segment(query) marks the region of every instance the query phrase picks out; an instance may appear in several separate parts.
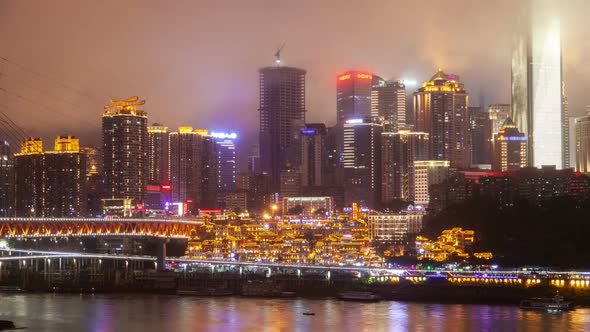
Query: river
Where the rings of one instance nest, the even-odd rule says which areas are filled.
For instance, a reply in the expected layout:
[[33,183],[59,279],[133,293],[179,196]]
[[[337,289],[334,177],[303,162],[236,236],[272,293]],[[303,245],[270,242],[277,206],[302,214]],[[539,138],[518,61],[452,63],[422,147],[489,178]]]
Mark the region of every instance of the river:
[[[229,297],[183,297],[164,295],[128,295],[0,294],[0,318],[14,321],[17,326],[27,327],[26,331],[126,331],[170,331],[174,332],[189,331],[250,331],[254,332],[271,331],[421,331],[582,331],[590,329],[590,308],[580,308],[574,312],[556,314],[523,311],[514,306],[441,304],[396,302],[361,303],[324,299],[297,298],[289,299],[268,299]],[[315,312],[315,316],[302,315],[307,311]]]

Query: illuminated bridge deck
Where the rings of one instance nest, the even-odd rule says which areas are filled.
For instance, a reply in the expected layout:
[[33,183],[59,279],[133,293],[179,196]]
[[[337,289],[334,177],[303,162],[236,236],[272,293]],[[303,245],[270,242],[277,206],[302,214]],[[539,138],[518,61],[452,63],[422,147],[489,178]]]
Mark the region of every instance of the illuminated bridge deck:
[[109,219],[85,218],[0,218],[0,238],[20,238],[93,236],[136,236],[170,238],[188,238],[197,232],[199,226],[204,223],[200,221],[177,219],[137,219],[131,218]]

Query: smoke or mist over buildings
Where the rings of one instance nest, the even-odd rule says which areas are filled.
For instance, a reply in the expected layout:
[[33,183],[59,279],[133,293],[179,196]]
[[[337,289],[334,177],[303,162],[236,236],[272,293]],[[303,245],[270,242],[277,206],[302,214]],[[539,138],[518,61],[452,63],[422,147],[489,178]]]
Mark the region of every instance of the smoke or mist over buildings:
[[[444,2],[314,0],[292,1],[112,1],[33,1],[1,0],[0,5],[0,57],[10,60],[0,62],[0,108],[33,135],[50,137],[67,132],[81,137],[83,143],[97,144],[102,107],[109,99],[140,95],[148,101],[145,106],[150,122],[160,122],[172,127],[180,125],[238,131],[244,139],[240,144],[245,148],[257,140],[258,108],[258,68],[272,64],[275,49],[286,41],[282,56],[284,64],[307,69],[307,117],[310,122],[335,123],[335,75],[347,69],[370,70],[385,78],[404,78],[421,82],[429,78],[439,67],[459,75],[471,95],[470,103],[478,104],[482,93],[486,103],[510,103],[510,62],[512,38],[523,17],[523,2],[511,0],[487,1],[460,0]],[[586,91],[590,78],[590,43],[584,30],[590,5],[587,0],[533,3],[561,16],[564,76],[571,115],[580,116],[589,102]]]

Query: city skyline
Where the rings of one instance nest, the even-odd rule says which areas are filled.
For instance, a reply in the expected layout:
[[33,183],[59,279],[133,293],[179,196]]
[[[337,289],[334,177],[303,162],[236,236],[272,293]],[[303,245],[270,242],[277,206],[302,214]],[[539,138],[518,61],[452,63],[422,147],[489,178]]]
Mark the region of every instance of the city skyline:
[[[2,101],[3,109],[21,125],[26,124],[32,136],[51,137],[58,133],[71,133],[89,144],[97,145],[99,129],[92,117],[99,118],[96,114],[105,99],[137,94],[146,97],[150,122],[158,122],[170,127],[188,124],[195,126],[237,131],[243,141],[239,142],[242,151],[256,141],[257,69],[273,63],[272,55],[284,40],[288,42],[282,54],[285,65],[307,69],[307,121],[333,124],[336,106],[334,76],[346,70],[369,70],[387,79],[426,80],[437,67],[459,74],[470,89],[472,107],[483,99],[485,104],[510,102],[510,60],[512,40],[515,28],[514,19],[518,12],[507,0],[493,5],[470,6],[460,3],[456,5],[480,20],[495,13],[497,27],[488,30],[484,24],[470,27],[488,37],[472,41],[467,38],[447,38],[444,44],[436,36],[447,32],[432,28],[439,19],[435,14],[443,9],[435,6],[391,4],[386,7],[398,6],[389,19],[376,11],[383,6],[367,7],[367,17],[375,16],[377,23],[361,26],[351,19],[353,10],[349,3],[339,7],[343,13],[335,26],[345,32],[355,27],[357,31],[351,37],[358,37],[359,44],[354,51],[343,43],[337,43],[343,38],[334,33],[334,43],[317,43],[308,28],[295,33],[284,27],[270,34],[264,26],[256,25],[238,33],[236,28],[217,31],[206,29],[194,36],[195,43],[191,42],[192,25],[174,24],[167,26],[167,31],[178,38],[165,39],[154,29],[167,17],[180,9],[199,15],[194,6],[186,5],[156,13],[144,6],[120,5],[136,13],[137,27],[123,34],[100,21],[88,21],[80,33],[69,35],[62,30],[78,24],[75,19],[66,24],[52,21],[64,13],[54,12],[57,8],[45,8],[51,15],[40,17],[26,5],[8,2],[0,5],[8,17],[1,24],[13,24],[14,33],[2,39],[10,42],[3,57],[15,63],[3,61],[3,73],[0,86],[5,89]],[[585,60],[582,50],[590,46],[580,35],[572,32],[581,18],[569,8],[563,8],[564,77],[572,116],[582,116],[587,102],[583,94],[583,83],[590,75],[582,68],[574,67]],[[27,11],[31,20],[47,22],[47,41],[28,46],[20,43],[39,31],[31,31],[11,20]],[[236,10],[246,10],[253,18],[289,5],[283,4],[262,6],[255,2],[250,9],[239,7],[229,9],[211,5],[221,19],[230,18],[237,24],[242,18],[235,17]],[[431,19],[426,27],[416,27],[399,13],[416,14],[421,10]],[[289,15],[277,15],[269,24],[284,22],[283,26],[293,26],[306,12],[299,11]],[[256,39],[249,45],[233,42],[233,34],[255,33]],[[32,109],[42,109],[39,123],[29,126],[25,114]],[[137,61],[129,62],[133,57],[112,57],[119,51],[131,54],[135,46],[144,49]],[[331,7],[327,4],[310,6],[309,13],[326,13]],[[411,33],[396,34],[392,22],[405,23]],[[75,18],[82,8],[71,2],[66,8],[70,16]],[[362,39],[369,35],[385,42],[372,44]],[[308,25],[314,26],[322,23],[313,15]],[[70,121],[55,121],[66,114],[71,115]],[[454,23],[453,28],[466,28],[466,24]],[[118,17],[121,13],[109,13],[109,20]],[[416,90],[417,86],[407,86],[408,94]],[[151,24],[144,17],[152,17],[155,21]],[[68,42],[68,51],[59,44]],[[99,14],[103,5],[95,5]],[[197,42],[210,47],[196,47]],[[45,54],[33,58],[28,54]],[[580,2],[574,9],[587,5]],[[44,3],[36,8],[40,13]]]

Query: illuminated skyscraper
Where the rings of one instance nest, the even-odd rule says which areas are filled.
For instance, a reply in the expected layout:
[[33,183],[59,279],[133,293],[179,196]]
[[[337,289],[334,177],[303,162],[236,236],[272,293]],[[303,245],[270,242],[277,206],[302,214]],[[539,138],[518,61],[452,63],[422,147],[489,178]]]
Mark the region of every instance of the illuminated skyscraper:
[[498,171],[511,171],[526,167],[527,163],[528,137],[524,134],[520,132],[510,117],[504,122],[504,124],[494,136],[493,155],[494,153],[493,166],[493,170]]
[[85,216],[87,203],[86,190],[86,154],[80,151],[79,140],[72,136],[58,136],[55,141],[54,150],[44,152],[44,163],[43,210],[42,215],[45,217],[80,217]]
[[560,27],[559,18],[555,11],[549,9],[542,3],[548,1],[536,1],[535,4],[526,9],[525,17],[520,19],[527,25],[522,28],[523,32],[515,41],[515,46],[512,57],[512,98],[513,116],[515,124],[528,138],[528,166],[539,167],[546,165],[554,165],[559,169],[569,166],[569,133],[567,109],[565,106],[562,85],[562,65]]
[[588,112],[585,116],[583,116],[575,119],[575,162],[575,166],[576,171],[586,173],[590,173],[590,108]]
[[323,184],[322,177],[324,173],[327,162],[325,141],[327,133],[327,127],[323,124],[306,124],[305,128],[301,130],[301,141],[302,145],[301,149],[302,153],[301,178],[301,187],[320,186]]
[[0,142],[0,217],[12,217],[14,213],[14,159],[11,150],[10,143],[5,140]]
[[383,130],[383,126],[377,123],[373,123],[368,119],[362,119],[350,119],[345,122],[343,129],[343,160],[345,183],[345,204],[348,206],[355,202],[366,206],[370,208],[376,208],[381,201],[381,134]]
[[199,197],[198,193],[200,180],[198,140],[201,139],[200,135],[193,131],[193,127],[183,126],[178,128],[178,131],[169,133],[169,156],[171,191],[171,198],[173,202],[187,203],[189,212],[196,212],[197,204]]
[[388,132],[381,133],[381,196],[382,202],[385,204],[397,199],[402,200],[413,200],[414,196],[414,161],[426,160],[428,157],[429,134],[420,132],[412,132],[408,130],[404,130],[396,133]]
[[405,84],[401,81],[377,79],[378,80],[373,80],[373,84],[371,96],[371,118],[377,118],[384,123],[384,130],[396,132],[400,129],[406,129],[406,95]]
[[468,95],[457,75],[444,73],[441,69],[428,81],[424,82],[422,86],[414,95],[414,130],[429,133],[429,152],[431,160],[449,160],[451,167],[462,168],[466,169],[470,167],[470,144],[468,102]]
[[22,143],[21,152],[14,155],[15,179],[15,215],[21,217],[41,217],[43,212],[44,173],[43,166],[43,147],[41,138],[29,138]]
[[166,183],[169,181],[168,168],[168,127],[162,125],[155,122],[153,125],[147,127],[148,135],[148,183],[154,184],[161,183]]
[[71,136],[59,136],[55,141],[54,150],[43,152],[42,140],[30,138],[24,141],[20,153],[15,154],[15,183],[16,215],[23,217],[80,217],[85,215],[86,211],[86,154],[80,151],[79,140]]
[[145,188],[148,176],[148,160],[147,155],[148,149],[147,114],[142,108],[145,102],[137,97],[133,97],[126,100],[111,100],[111,105],[106,105],[102,117],[103,151],[103,200],[107,210],[123,210],[128,215],[130,211],[130,205],[143,202]]
[[288,152],[294,143],[295,133],[297,123],[305,124],[305,77],[306,71],[298,68],[280,66],[266,67],[259,70],[259,84],[260,92],[259,99],[260,131],[259,136],[261,171],[270,175],[273,187],[279,188],[281,168],[284,168],[289,158]]
[[337,125],[342,126],[348,119],[355,118],[360,118],[367,119],[371,118],[371,100],[373,85],[374,82],[383,81],[382,79],[372,73],[359,71],[349,71],[337,76]]
[[217,169],[218,177],[217,175],[218,185],[218,201],[219,205],[223,205],[225,201],[225,195],[236,190],[236,155],[235,140],[237,137],[237,133],[212,132],[211,136],[215,139],[218,166]]

